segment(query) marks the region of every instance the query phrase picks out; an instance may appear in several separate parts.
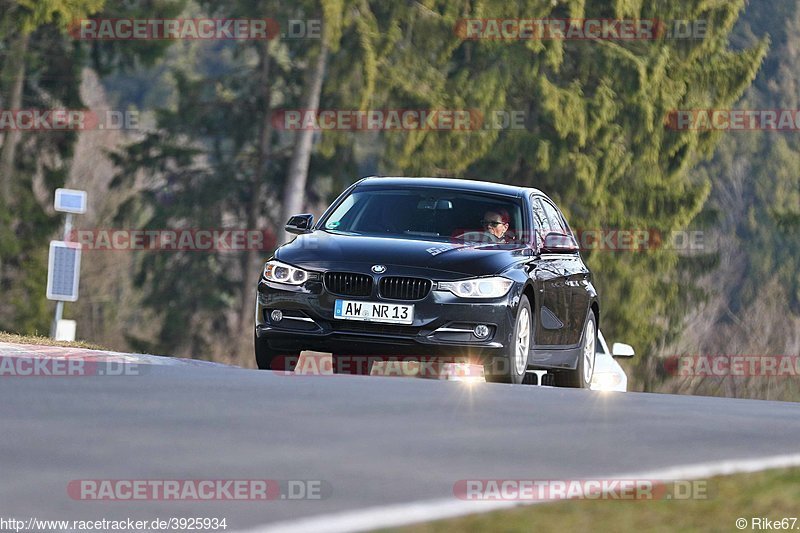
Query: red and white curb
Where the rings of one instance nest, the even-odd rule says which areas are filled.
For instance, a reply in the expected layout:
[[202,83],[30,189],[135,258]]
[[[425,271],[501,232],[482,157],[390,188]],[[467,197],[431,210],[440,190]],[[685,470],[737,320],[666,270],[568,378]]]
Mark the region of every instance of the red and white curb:
[[203,360],[160,356],[147,354],[135,354],[112,351],[72,347],[51,346],[0,342],[0,360],[5,358],[20,359],[41,359],[61,361],[77,360],[99,364],[110,363],[141,365],[214,367],[239,368]]

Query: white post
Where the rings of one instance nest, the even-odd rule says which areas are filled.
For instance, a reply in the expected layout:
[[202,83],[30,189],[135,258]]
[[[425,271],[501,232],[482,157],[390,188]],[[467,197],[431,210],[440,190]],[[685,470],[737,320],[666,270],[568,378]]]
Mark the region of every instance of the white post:
[[70,241],[70,235],[72,228],[72,213],[67,213],[66,215],[63,241]]
[[[59,322],[63,317],[64,302],[59,300],[56,305],[54,320],[51,327],[50,337],[54,339],[56,338],[57,326]],[[70,235],[72,228],[72,213],[66,213],[63,241],[70,241]]]
[[57,301],[55,313],[54,320],[51,327],[51,332],[50,337],[54,339],[56,338],[56,334],[58,322],[62,319],[64,302],[62,301]]

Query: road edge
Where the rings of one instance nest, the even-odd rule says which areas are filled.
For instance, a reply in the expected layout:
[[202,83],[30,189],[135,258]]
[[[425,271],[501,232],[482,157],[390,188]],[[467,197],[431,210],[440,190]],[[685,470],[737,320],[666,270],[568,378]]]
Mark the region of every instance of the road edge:
[[[517,501],[462,501],[454,497],[372,507],[365,509],[325,514],[301,519],[278,522],[241,530],[240,533],[292,533],[325,531],[329,533],[350,533],[402,526],[475,514],[481,514],[514,507],[548,503],[544,501],[521,502]],[[649,471],[616,474],[591,477],[595,479],[657,479],[666,481],[683,480],[693,480],[723,475],[750,473],[773,469],[800,466],[800,454],[789,454],[762,458],[725,460],[670,467]]]

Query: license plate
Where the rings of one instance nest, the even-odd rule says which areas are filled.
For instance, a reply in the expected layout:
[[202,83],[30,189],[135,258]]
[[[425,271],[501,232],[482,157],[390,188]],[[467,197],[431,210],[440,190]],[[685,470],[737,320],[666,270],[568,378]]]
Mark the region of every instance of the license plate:
[[388,304],[376,302],[341,300],[336,300],[334,310],[334,318],[338,319],[403,324],[413,324],[414,305]]

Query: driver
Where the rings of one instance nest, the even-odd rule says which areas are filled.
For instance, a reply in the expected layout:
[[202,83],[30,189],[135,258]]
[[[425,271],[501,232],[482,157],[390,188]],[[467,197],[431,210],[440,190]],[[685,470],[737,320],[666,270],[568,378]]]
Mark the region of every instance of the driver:
[[506,234],[509,228],[509,224],[510,218],[508,214],[505,210],[488,210],[483,216],[482,225],[485,230],[484,234],[488,242],[507,243],[508,241]]

